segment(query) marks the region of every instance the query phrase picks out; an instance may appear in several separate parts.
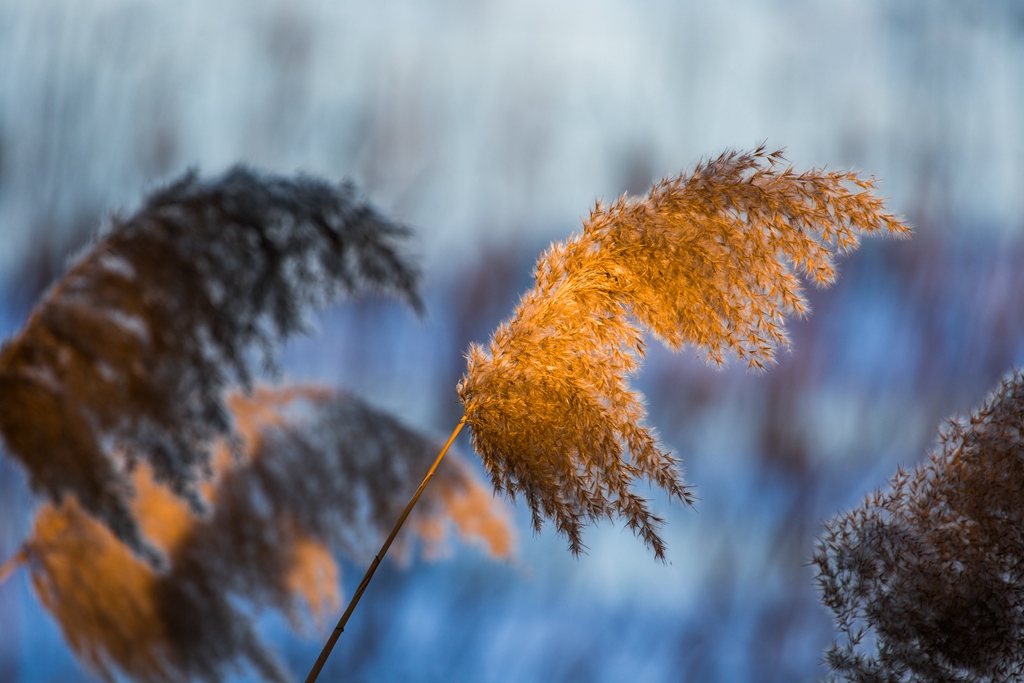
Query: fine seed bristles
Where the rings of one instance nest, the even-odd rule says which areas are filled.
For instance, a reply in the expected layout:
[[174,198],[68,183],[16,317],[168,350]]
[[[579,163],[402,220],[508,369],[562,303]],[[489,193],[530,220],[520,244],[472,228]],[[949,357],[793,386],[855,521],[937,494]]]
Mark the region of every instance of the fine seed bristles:
[[67,493],[131,547],[156,562],[158,558],[145,543],[130,512],[131,484],[129,472],[137,459],[150,464],[157,480],[201,509],[197,483],[207,476],[213,439],[231,434],[231,425],[222,395],[235,382],[247,387],[252,381],[254,356],[260,351],[264,363],[272,363],[278,342],[305,329],[309,311],[343,295],[374,291],[397,294],[417,306],[417,272],[396,249],[408,231],[386,220],[356,197],[351,185],[334,186],[308,177],[280,178],[237,167],[217,179],[201,180],[192,172],[152,195],[132,217],[114,220],[108,232],[86,251],[38,304],[23,329],[0,349],[0,431],[7,451],[26,468],[32,489],[58,503]]
[[825,655],[831,674],[840,681],[877,681],[1009,683],[1022,680],[1024,665],[1024,508],[1024,373],[1017,369],[1005,378],[998,389],[965,419],[951,420],[939,433],[939,442],[929,458],[910,472],[899,468],[888,489],[875,491],[859,506],[828,521],[813,556],[822,603],[832,611],[840,635]]
[[784,320],[808,312],[799,275],[820,286],[836,279],[835,254],[856,248],[860,234],[906,236],[909,232],[872,193],[872,180],[845,173],[813,170],[799,175],[786,165],[780,152],[766,153],[763,147],[749,153],[729,152],[698,165],[693,173],[657,183],[646,198],[622,198],[610,206],[596,205],[580,234],[550,247],[537,262],[534,289],[523,296],[512,318],[498,326],[488,346],[472,345],[467,353],[468,368],[458,387],[474,442],[497,491],[526,498],[537,530],[550,518],[575,555],[583,549],[581,533],[584,522],[620,517],[661,559],[666,548],[657,531],[661,521],[633,489],[637,481],[647,481],[688,505],[694,501],[673,459],[646,425],[642,396],[629,389],[628,377],[637,373],[644,354],[643,330],[647,330],[675,351],[692,344],[712,363],[721,364],[730,352],[758,371],[773,363],[776,349],[788,345]]

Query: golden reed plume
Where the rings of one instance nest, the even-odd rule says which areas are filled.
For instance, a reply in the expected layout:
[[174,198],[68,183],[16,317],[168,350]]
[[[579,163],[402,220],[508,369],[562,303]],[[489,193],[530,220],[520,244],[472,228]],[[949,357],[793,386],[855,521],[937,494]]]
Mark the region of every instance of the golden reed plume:
[[873,181],[849,172],[793,172],[780,152],[767,153],[763,146],[750,153],[729,152],[699,164],[691,174],[656,183],[646,198],[621,198],[609,207],[598,203],[578,235],[550,247],[537,262],[534,289],[523,296],[513,316],[498,327],[487,347],[473,344],[468,351],[468,370],[457,387],[474,442],[497,491],[527,499],[536,529],[549,517],[575,554],[582,550],[581,532],[584,522],[620,517],[662,560],[665,546],[657,531],[661,521],[633,489],[637,480],[647,480],[686,504],[693,503],[673,457],[660,446],[653,431],[644,425],[643,396],[629,388],[628,376],[637,374],[644,352],[643,330],[649,331],[676,352],[688,344],[698,347],[710,362],[722,365],[730,351],[758,371],[773,363],[776,348],[788,346],[785,319],[808,313],[799,276],[824,286],[836,279],[835,255],[857,248],[859,235],[909,236],[910,230],[884,208],[882,200],[872,195]]

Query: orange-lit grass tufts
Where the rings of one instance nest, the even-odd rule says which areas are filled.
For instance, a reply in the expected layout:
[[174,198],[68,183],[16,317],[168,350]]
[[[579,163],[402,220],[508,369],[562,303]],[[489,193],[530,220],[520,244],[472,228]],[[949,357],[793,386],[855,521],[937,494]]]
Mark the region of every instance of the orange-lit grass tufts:
[[0,564],[0,584],[2,584],[21,566],[27,561],[28,557],[23,549],[15,553]]
[[59,624],[71,649],[82,662],[105,680],[113,681],[115,668],[138,681],[173,681],[171,666],[160,646],[166,642],[165,625],[158,612],[159,608],[152,595],[159,577],[151,566],[141,560],[103,525],[87,514],[72,497],[58,507],[44,505],[36,518],[32,534],[24,546],[33,585],[41,603]]
[[[340,570],[329,549],[322,543],[300,534],[295,539],[290,550],[291,554],[289,560],[290,568],[284,577],[284,581],[287,592],[303,603],[319,628],[327,615],[338,610],[340,606]],[[293,628],[302,628],[301,607],[297,605],[287,613]]]
[[789,345],[784,320],[808,313],[799,275],[820,286],[836,279],[835,255],[856,248],[860,235],[907,236],[909,232],[872,193],[872,181],[849,173],[814,170],[799,175],[786,165],[780,152],[766,153],[763,147],[749,153],[730,152],[697,165],[693,173],[657,183],[646,198],[622,198],[609,206],[598,204],[578,235],[550,247],[537,262],[534,289],[523,296],[512,318],[498,326],[488,346],[471,345],[467,370],[458,388],[475,444],[497,491],[526,498],[537,530],[550,518],[576,555],[583,549],[581,531],[585,522],[620,517],[662,559],[666,548],[657,531],[661,521],[633,489],[638,479],[654,484],[685,504],[693,501],[672,456],[661,448],[645,420],[642,396],[629,388],[628,377],[637,373],[644,354],[644,329],[675,351],[694,344],[711,363],[722,364],[731,352],[758,371],[773,363],[776,349]]
[[[108,681],[119,675],[149,683],[183,680],[222,681],[246,660],[263,679],[285,683],[290,677],[255,633],[251,616],[268,607],[282,611],[297,630],[311,621],[319,623],[339,606],[339,570],[334,553],[362,561],[385,534],[404,497],[410,495],[435,454],[437,444],[351,396],[318,387],[299,386],[277,389],[259,388],[249,397],[235,395],[228,400],[243,441],[242,459],[233,458],[222,443],[214,456],[215,477],[203,487],[211,509],[208,517],[197,516],[181,498],[156,482],[149,467],[141,463],[134,473],[132,511],[148,541],[169,559],[164,573],[138,557],[71,497],[59,506],[44,505],[17,562],[26,562],[41,602],[59,623],[71,648],[87,666]],[[508,515],[500,501],[478,499],[485,486],[464,462],[456,458],[437,474],[439,481],[411,518],[429,557],[436,556],[451,525],[466,539],[480,539],[495,557],[512,553]]]
[[428,509],[416,519],[414,524],[415,532],[425,543],[425,555],[430,559],[444,557],[448,548],[446,539],[448,524],[453,524],[463,542],[475,543],[485,548],[493,558],[509,558],[512,554],[515,541],[509,512],[502,506],[496,505],[493,492],[476,477],[466,463],[456,455],[439,473],[434,488],[436,494],[423,501]]

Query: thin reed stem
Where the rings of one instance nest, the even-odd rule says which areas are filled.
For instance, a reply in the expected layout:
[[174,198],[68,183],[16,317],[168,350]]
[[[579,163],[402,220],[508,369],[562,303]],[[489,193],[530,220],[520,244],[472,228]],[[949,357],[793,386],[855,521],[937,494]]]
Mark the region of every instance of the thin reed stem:
[[1,564],[0,565],[0,586],[15,572],[18,567],[27,562],[28,558],[28,553],[23,548],[16,553]]
[[366,572],[335,628],[325,644],[320,654],[307,677],[304,683],[314,683],[360,599],[372,578],[377,568],[435,472],[447,452],[468,419],[464,415],[446,442],[416,491],[407,505]]

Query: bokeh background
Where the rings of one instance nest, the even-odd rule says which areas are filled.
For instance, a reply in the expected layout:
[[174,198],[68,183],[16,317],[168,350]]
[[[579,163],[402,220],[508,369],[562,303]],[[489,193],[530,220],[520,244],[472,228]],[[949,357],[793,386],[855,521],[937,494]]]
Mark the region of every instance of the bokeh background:
[[[469,341],[482,341],[512,309],[541,248],[577,229],[595,200],[635,192],[728,148],[783,147],[796,167],[852,168],[879,177],[880,190],[917,230],[913,242],[870,242],[843,263],[843,278],[832,290],[811,292],[813,316],[792,325],[794,348],[766,375],[706,368],[693,351],[673,356],[654,345],[638,385],[648,396],[651,422],[682,459],[700,500],[692,511],[653,496],[666,521],[669,563],[659,565],[630,533],[610,524],[588,530],[589,554],[574,560],[550,529],[535,537],[518,506],[519,552],[513,562],[495,562],[475,547],[457,547],[442,561],[387,565],[375,580],[325,670],[324,681],[813,681],[822,675],[821,654],[833,636],[830,618],[817,601],[809,556],[823,519],[851,506],[896,471],[923,458],[942,419],[975,406],[1013,364],[1024,364],[1024,8],[1022,0],[636,0],[380,0],[370,3],[341,0],[0,0],[0,335],[12,334],[65,261],[113,211],[130,211],[147,191],[192,167],[213,175],[240,161],[277,173],[301,171],[353,180],[380,209],[413,227],[425,277],[426,317],[382,301],[345,303],[318,318],[319,332],[284,349],[284,378],[343,386],[436,435],[447,434],[460,415],[454,391]],[[92,681],[75,661],[21,571],[0,587],[0,682]],[[0,560],[14,553],[29,528],[35,504],[17,467],[0,455]],[[299,637],[270,614],[260,626],[300,679],[306,674],[329,627]],[[346,562],[343,581],[350,595],[364,568]]]

